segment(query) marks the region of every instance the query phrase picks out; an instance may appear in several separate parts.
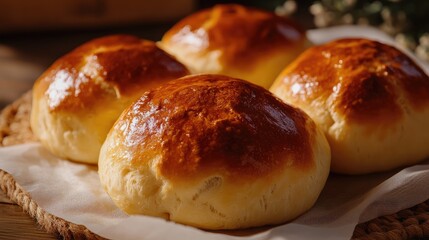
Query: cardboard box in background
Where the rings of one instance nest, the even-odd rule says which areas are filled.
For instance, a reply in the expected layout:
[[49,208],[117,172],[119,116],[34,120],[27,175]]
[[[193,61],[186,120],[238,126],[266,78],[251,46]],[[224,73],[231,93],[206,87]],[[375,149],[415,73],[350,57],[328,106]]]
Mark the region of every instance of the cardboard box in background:
[[0,33],[18,32],[27,31],[76,29],[100,27],[117,26],[127,24],[131,24],[148,23],[170,21],[178,19],[192,12],[196,7],[196,1],[194,0],[131,0],[0,0]]

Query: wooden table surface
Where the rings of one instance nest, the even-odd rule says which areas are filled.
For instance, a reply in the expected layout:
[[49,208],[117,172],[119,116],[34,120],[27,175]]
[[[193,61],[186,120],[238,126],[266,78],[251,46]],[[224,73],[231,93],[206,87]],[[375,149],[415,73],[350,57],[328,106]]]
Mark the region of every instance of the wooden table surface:
[[24,240],[29,239],[55,239],[54,235],[47,233],[30,217],[21,209],[21,207],[11,201],[1,189],[0,192],[0,239],[20,239]]

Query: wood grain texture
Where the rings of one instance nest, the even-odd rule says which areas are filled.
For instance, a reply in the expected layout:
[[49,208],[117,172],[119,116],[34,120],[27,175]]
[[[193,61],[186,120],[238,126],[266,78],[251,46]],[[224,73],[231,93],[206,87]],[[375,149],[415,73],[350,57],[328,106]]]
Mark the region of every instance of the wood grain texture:
[[45,232],[40,226],[17,205],[10,200],[2,190],[0,190],[0,239],[24,239],[22,240],[31,239],[56,239],[53,235]]

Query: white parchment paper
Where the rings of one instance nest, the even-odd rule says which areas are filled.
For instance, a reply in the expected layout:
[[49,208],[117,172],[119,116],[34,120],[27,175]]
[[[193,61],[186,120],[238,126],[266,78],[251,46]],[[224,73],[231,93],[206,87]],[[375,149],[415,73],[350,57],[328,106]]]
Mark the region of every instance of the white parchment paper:
[[[141,216],[128,216],[116,207],[101,187],[95,167],[71,162],[53,156],[38,143],[34,143],[0,148],[0,169],[4,170],[13,175],[14,179],[22,186],[43,209],[52,214],[74,223],[84,225],[98,235],[112,239],[203,239],[223,240],[228,239],[250,239],[259,240],[266,239],[287,240],[310,239],[349,239],[352,235],[355,225],[379,216],[394,213],[398,211],[415,205],[429,199],[429,161],[410,167],[386,173],[357,176],[351,176],[331,175],[320,197],[312,209],[292,222],[273,227],[268,227],[247,231],[240,231],[224,233],[216,232],[209,232],[156,218]],[[348,26],[319,30],[308,31],[308,37],[316,43],[320,43],[341,37],[366,37],[393,44],[392,40],[387,36],[374,29]],[[428,73],[429,67],[422,65]]]

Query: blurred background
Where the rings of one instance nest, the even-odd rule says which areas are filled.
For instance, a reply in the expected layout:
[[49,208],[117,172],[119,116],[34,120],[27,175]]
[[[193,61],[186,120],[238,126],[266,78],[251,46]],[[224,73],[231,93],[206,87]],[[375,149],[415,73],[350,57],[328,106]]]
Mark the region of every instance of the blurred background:
[[275,12],[276,14],[294,19],[306,29],[317,28],[346,24],[370,25],[380,29],[394,37],[396,41],[415,52],[417,56],[429,62],[429,0],[384,0],[374,1],[366,0],[362,1],[354,0],[322,0],[318,1],[304,0],[270,0],[226,1],[204,0],[158,0],[154,1],[144,0],[64,0],[60,1],[50,0],[0,0],[0,110],[8,104],[30,89],[36,78],[56,59],[81,44],[91,39],[110,34],[133,34],[139,37],[156,41],[179,19],[195,11],[212,6],[218,3],[237,3],[256,7]]

